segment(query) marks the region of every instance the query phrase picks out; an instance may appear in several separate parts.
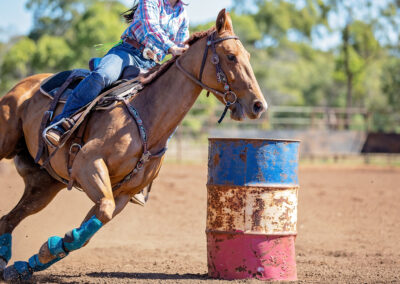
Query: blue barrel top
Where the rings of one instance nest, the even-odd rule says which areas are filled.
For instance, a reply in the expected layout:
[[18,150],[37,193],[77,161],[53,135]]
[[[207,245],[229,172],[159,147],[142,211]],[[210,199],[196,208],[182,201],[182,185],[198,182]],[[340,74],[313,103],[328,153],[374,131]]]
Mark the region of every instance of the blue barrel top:
[[215,138],[209,138],[209,145],[208,180],[208,184],[213,185],[256,186],[293,185],[298,185],[299,141],[291,140],[249,139]]

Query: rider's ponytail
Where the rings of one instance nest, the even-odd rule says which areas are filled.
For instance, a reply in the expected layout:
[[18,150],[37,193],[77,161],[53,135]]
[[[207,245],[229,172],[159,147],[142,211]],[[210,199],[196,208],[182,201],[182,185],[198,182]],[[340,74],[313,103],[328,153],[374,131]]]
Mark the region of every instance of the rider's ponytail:
[[121,12],[121,16],[123,16],[125,20],[128,24],[132,22],[133,20],[134,15],[138,7],[138,1],[135,1],[133,7],[130,9],[122,13]]

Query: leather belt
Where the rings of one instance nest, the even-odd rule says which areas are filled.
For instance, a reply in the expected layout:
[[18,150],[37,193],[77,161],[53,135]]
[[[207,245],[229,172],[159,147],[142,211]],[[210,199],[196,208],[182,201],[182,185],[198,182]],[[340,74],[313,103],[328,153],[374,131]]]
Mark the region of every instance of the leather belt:
[[133,39],[129,38],[125,38],[123,41],[127,43],[140,51],[146,59],[150,59],[156,62],[158,62],[156,54],[150,49],[146,47],[137,41]]

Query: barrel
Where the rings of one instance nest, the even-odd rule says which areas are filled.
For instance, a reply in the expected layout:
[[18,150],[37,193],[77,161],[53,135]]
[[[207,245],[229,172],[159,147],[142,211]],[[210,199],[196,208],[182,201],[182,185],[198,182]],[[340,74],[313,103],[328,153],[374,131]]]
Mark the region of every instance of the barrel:
[[206,232],[207,236],[208,271],[209,277],[229,280],[238,279],[256,278],[262,280],[273,280],[288,281],[297,280],[297,276],[295,252],[295,239],[297,230],[298,178],[299,141],[289,140],[254,139],[234,139],[212,138],[209,141],[207,216]]

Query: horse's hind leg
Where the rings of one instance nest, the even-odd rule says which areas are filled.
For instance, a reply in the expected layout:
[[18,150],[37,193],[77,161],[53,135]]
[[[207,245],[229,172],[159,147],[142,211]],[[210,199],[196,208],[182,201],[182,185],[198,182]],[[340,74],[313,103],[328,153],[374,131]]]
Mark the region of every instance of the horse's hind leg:
[[28,262],[15,262],[13,265],[6,268],[3,275],[4,279],[8,281],[14,281],[19,279],[28,280],[32,276],[33,272],[44,270],[65,257],[72,251],[77,250],[83,247],[103,225],[107,223],[121,211],[129,201],[132,196],[126,195],[121,195],[114,199],[109,178],[108,170],[103,160],[97,159],[92,162],[83,162],[84,160],[77,158],[74,163],[80,162],[79,172],[76,176],[76,181],[82,186],[89,197],[95,204],[79,228],[76,228],[65,234],[64,238],[55,236],[51,237],[43,244],[38,253],[30,258]]
[[25,190],[22,197],[16,206],[11,211],[0,219],[0,271],[2,271],[11,257],[11,234],[21,221],[27,217],[40,211],[47,206],[56,195],[64,186],[64,185],[55,180],[44,170],[34,163],[33,159],[25,151],[15,156],[15,164],[19,174],[23,177],[25,184]]

